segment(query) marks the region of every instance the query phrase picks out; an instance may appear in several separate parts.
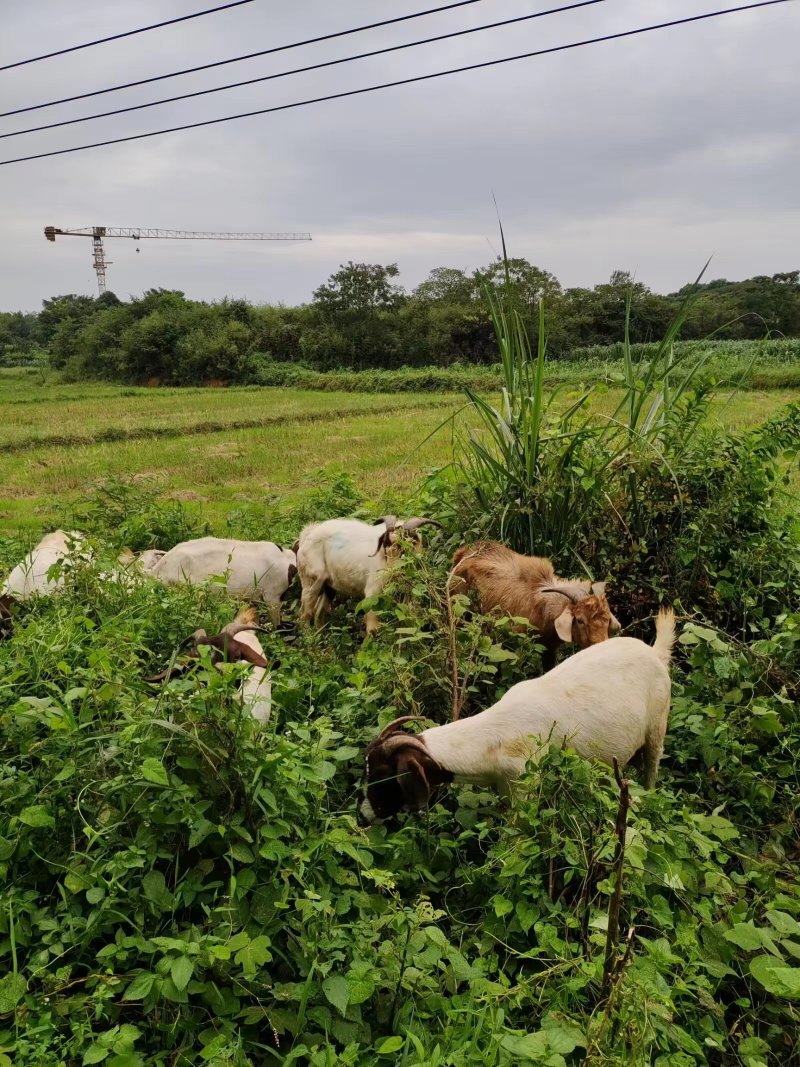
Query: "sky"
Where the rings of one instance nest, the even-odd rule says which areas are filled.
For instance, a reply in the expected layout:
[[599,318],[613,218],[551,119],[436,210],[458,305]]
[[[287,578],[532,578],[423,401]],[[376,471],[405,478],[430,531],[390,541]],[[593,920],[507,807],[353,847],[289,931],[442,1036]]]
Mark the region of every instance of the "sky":
[[[592,286],[623,268],[657,291],[673,291],[694,278],[710,255],[709,277],[736,279],[800,267],[800,66],[797,62],[800,0],[785,4],[349,98],[52,158],[0,166],[0,309],[34,310],[56,293],[97,293],[89,239],[68,236],[47,244],[42,228],[100,225],[202,230],[310,231],[311,243],[238,243],[108,240],[108,287],[124,299],[153,287],[178,288],[194,299],[246,298],[256,303],[301,303],[345,261],[399,264],[403,286],[411,290],[437,265],[475,270],[499,252],[498,210],[510,252],[554,273],[565,286]],[[525,52],[730,6],[743,0],[604,0],[586,7],[373,58],[82,124],[0,140],[0,160],[253,110]],[[442,5],[447,0],[254,0],[237,8],[0,73],[2,112]],[[1,133],[207,88],[559,6],[568,0],[481,0],[459,9],[105,96],[0,119]],[[211,6],[215,0],[2,0],[0,65]]]

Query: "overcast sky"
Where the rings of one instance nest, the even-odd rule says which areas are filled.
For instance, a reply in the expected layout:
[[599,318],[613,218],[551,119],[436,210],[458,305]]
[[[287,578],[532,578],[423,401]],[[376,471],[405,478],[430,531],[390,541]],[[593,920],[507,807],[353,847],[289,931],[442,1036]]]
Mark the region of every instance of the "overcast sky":
[[[155,286],[178,288],[195,298],[245,297],[255,302],[302,302],[342,261],[397,262],[408,289],[439,265],[476,269],[498,252],[495,195],[511,252],[554,272],[565,286],[592,285],[625,268],[660,292],[677,289],[714,254],[710,277],[738,278],[800,267],[800,186],[800,2],[790,3],[423,83],[82,153],[0,167],[0,309],[37,309],[42,299],[62,292],[96,293],[88,239],[45,240],[42,227],[101,225],[210,230],[309,230],[312,244],[189,243],[108,241],[109,287],[123,298]],[[724,0],[606,0],[593,6],[376,58],[72,127],[1,141],[0,159],[196,121],[500,57],[729,6]],[[446,0],[256,0],[239,8],[0,73],[2,111],[228,57],[434,6]],[[103,97],[0,120],[2,132],[214,86],[556,6],[567,0],[483,0],[465,8]],[[208,0],[1,0],[0,64],[212,6]]]

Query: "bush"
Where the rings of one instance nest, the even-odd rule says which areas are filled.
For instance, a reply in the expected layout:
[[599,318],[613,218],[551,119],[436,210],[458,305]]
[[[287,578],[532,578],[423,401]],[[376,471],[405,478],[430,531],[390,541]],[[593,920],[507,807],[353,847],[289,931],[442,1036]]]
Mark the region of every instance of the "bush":
[[461,435],[452,505],[460,528],[472,535],[496,537],[522,552],[551,556],[561,573],[590,573],[596,578],[611,577],[618,614],[624,625],[654,611],[662,598],[717,617],[735,632],[756,630],[786,607],[786,588],[798,588],[800,558],[791,517],[774,515],[784,456],[795,456],[800,436],[800,408],[795,404],[760,428],[743,434],[721,434],[704,428],[716,384],[705,375],[708,354],[688,348],[675,352],[674,340],[691,305],[690,296],[662,342],[642,363],[627,340],[623,346],[622,395],[610,417],[590,415],[591,388],[566,407],[557,405],[558,390],[545,392],[545,322],[540,323],[538,355],[532,359],[525,325],[514,309],[495,300],[493,311],[503,371],[503,404],[499,407],[469,388],[467,430]]

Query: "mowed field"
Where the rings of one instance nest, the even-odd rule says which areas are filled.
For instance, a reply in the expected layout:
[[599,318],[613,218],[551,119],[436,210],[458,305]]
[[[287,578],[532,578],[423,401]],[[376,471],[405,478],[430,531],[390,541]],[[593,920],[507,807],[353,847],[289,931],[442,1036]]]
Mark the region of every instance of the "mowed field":
[[[413,489],[424,472],[447,463],[451,455],[453,419],[464,403],[460,395],[435,393],[341,393],[255,387],[222,389],[148,389],[106,385],[55,385],[27,371],[0,371],[0,532],[8,534],[50,526],[59,520],[65,507],[85,497],[99,479],[108,475],[156,484],[162,492],[201,512],[216,532],[224,533],[226,516],[245,505],[268,506],[278,501],[295,502],[314,489],[316,475],[347,471],[363,494],[378,505],[388,491],[394,500]],[[724,397],[716,404],[713,417],[727,427],[751,426],[792,400],[800,398],[799,390],[744,391]],[[598,410],[612,408],[614,390],[597,396]]]

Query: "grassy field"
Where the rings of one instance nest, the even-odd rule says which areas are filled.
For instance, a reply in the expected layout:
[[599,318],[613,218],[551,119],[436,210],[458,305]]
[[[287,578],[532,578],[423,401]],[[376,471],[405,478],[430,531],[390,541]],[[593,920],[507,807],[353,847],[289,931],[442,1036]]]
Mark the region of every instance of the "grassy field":
[[[428,503],[443,527],[426,537],[424,553],[401,552],[378,608],[382,626],[365,642],[362,616],[341,602],[322,629],[299,625],[296,585],[289,593],[281,625],[259,633],[272,676],[272,716],[256,725],[239,689],[247,664],[180,663],[189,632],[217,633],[241,607],[214,586],[164,586],[132,571],[122,582],[108,568],[121,545],[171,544],[195,533],[194,517],[135,487],[152,484],[224,533],[227,515],[237,536],[291,537],[309,519],[348,512],[360,502],[400,512],[423,471],[450,458],[449,416],[464,403],[457,393],[304,391],[295,387],[175,391],[53,385],[22,374],[0,377],[0,524],[10,533],[54,524],[69,503],[86,506],[72,521],[93,536],[100,558],[68,569],[61,592],[12,604],[0,647],[0,1065],[106,1064],[110,1067],[255,1067],[279,1062],[296,1067],[519,1067],[603,1067],[797,1064],[800,920],[797,801],[800,791],[800,544],[773,492],[800,438],[800,409],[739,440],[695,432],[681,405],[655,383],[599,389],[557,435],[531,401],[540,380],[507,373],[505,420],[473,393],[470,425],[497,429],[499,464],[461,466],[458,488],[439,482]],[[678,617],[671,713],[656,789],[646,789],[558,745],[544,749],[502,800],[488,784],[525,742],[525,724],[509,720],[486,750],[487,784],[454,783],[431,795],[425,769],[451,769],[410,759],[403,737],[388,770],[389,742],[366,754],[378,731],[399,716],[445,724],[457,698],[465,719],[543,669],[536,636],[457,597],[452,630],[444,596],[454,550],[472,529],[533,552],[545,543],[559,567],[609,578],[611,602],[627,634],[653,639],[651,616],[659,604],[673,604]],[[639,674],[618,657],[613,641],[569,705],[607,709],[606,732],[580,742],[585,756],[623,743]],[[761,424],[798,392],[720,394],[708,418],[727,428]],[[414,810],[369,828],[358,815],[365,780],[395,778]],[[649,432],[634,411],[641,398],[665,404],[667,419]],[[626,398],[631,416],[609,429],[585,417],[610,413]],[[19,559],[19,543],[0,536],[0,567]],[[111,473],[121,482],[92,500],[95,482]]]
[[[387,492],[410,490],[425,471],[449,461],[451,433],[448,417],[462,406],[459,394],[321,392],[287,388],[175,389],[135,389],[104,384],[52,385],[25,371],[4,371],[0,379],[0,529],[6,534],[56,523],[64,505],[80,500],[98,479],[108,474],[135,481],[152,480],[168,495],[200,510],[215,530],[223,532],[226,515],[244,505],[267,505],[277,500],[293,502],[314,489],[315,472],[346,470],[368,498],[378,501]],[[798,390],[747,391],[728,395],[716,405],[716,417],[724,426],[739,428],[755,424],[800,394]],[[610,411],[617,393],[612,389],[598,395],[597,409]],[[439,434],[424,440],[445,422]]]

